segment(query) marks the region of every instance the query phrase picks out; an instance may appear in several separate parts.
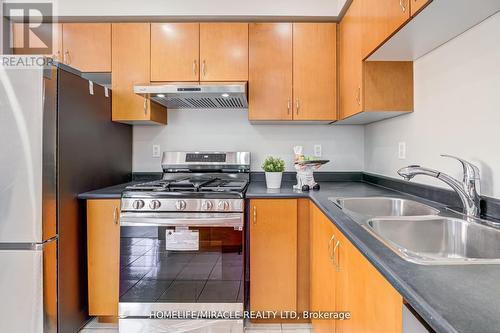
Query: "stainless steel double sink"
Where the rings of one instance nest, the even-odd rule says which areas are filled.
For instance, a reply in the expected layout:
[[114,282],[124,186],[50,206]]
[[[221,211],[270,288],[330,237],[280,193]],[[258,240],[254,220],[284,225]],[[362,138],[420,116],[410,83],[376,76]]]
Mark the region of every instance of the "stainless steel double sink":
[[329,198],[334,203],[388,247],[405,260],[419,264],[436,264],[440,265],[453,264],[500,264],[500,229],[493,228],[475,221],[454,217],[452,212],[444,212],[422,203],[408,199],[385,197],[361,197],[357,198]]

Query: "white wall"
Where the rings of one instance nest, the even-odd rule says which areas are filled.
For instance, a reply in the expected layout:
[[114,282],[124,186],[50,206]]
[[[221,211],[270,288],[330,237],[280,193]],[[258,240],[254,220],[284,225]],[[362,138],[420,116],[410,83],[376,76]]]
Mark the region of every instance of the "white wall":
[[[140,1],[134,0],[53,0],[55,12],[54,16],[173,16],[177,15],[186,16],[220,16],[225,15],[236,16],[336,16],[345,0],[276,0],[272,1],[266,0],[152,0]],[[9,0],[9,2],[27,2],[24,0]]]
[[293,170],[292,164],[293,158],[293,145],[303,145],[306,154],[313,155],[313,144],[322,144],[323,157],[332,161],[321,170],[328,171],[363,171],[363,138],[364,132],[362,126],[301,125],[254,125],[249,123],[247,111],[225,111],[217,110],[205,111],[187,110],[169,112],[168,125],[159,127],[149,126],[134,126],[133,139],[133,171],[138,172],[161,172],[160,158],[152,158],[152,144],[161,144],[161,151],[170,150],[188,151],[193,150],[211,150],[250,151],[252,155],[252,170],[261,171],[260,167],[264,158],[268,155],[276,155],[282,157],[286,162],[287,170]]
[[[477,163],[481,170],[483,195],[500,197],[500,36],[500,13],[499,13],[435,50],[414,62],[415,113],[383,121],[366,126],[365,131],[365,171],[398,178],[396,169],[411,164],[418,164],[448,172],[457,177],[461,177],[461,168],[458,163],[439,157],[441,153],[454,154]],[[397,146],[400,141],[407,142],[407,159],[402,161],[397,158]],[[441,183],[427,177],[418,177],[413,181],[446,187]]]

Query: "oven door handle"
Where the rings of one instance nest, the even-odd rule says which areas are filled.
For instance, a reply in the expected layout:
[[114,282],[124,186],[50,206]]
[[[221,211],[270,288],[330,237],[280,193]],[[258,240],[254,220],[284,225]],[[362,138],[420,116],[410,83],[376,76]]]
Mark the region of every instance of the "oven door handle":
[[244,218],[242,213],[144,213],[122,212],[120,215],[120,226],[166,226],[211,227],[233,227],[236,229],[242,230]]

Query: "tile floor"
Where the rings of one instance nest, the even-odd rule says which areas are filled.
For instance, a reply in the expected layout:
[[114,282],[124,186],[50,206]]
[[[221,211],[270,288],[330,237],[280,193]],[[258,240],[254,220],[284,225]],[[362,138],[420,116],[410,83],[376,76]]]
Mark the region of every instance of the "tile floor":
[[[254,324],[248,323],[245,328],[245,333],[249,332],[252,333],[312,333],[310,324]],[[82,333],[118,333],[118,324],[100,323],[94,318],[92,321],[88,323],[84,329],[79,332]]]

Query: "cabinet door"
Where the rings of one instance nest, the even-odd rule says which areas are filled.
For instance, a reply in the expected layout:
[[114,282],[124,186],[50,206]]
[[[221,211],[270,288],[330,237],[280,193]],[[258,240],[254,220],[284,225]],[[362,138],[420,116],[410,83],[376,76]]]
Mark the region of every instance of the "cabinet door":
[[199,23],[151,23],[151,81],[199,81]]
[[[21,23],[13,23],[11,28],[12,30],[12,48],[13,54],[40,54],[37,48],[45,48],[47,45],[35,34],[28,30],[26,41],[25,38],[25,28],[29,25]],[[41,35],[43,39],[50,40],[52,41],[52,48],[51,52],[43,53],[45,55],[50,55],[57,61],[62,61],[62,24],[52,23],[43,23],[37,29],[37,33]]]
[[363,28],[363,40],[362,55],[364,59],[366,57],[375,50],[402,26],[410,17],[410,4],[410,0],[354,0],[362,3],[361,7],[362,13],[361,15]]
[[93,316],[117,316],[118,312],[119,284],[119,265],[120,231],[119,220],[120,200],[116,199],[108,200],[87,200],[87,228],[88,250],[88,279],[89,301],[89,314]]
[[200,60],[201,64],[200,71],[200,81],[248,81],[248,23],[200,23]]
[[348,333],[353,332],[390,333],[402,333],[402,312],[403,300],[399,294],[372,265],[343,235],[339,233],[340,245],[334,253],[335,259],[338,264],[338,278],[336,282],[336,297],[338,309],[344,311],[350,311],[351,319],[337,322],[336,332]]
[[433,0],[410,0],[410,5],[411,17],[415,16],[417,14],[428,4]]
[[249,26],[249,120],[292,120],[292,23],[251,23]]
[[250,310],[255,311],[278,311],[282,310],[295,311],[297,304],[297,199],[255,199],[250,201]]
[[332,23],[293,23],[293,81],[294,111],[293,120],[335,120],[337,112],[336,59],[336,24]]
[[[311,271],[311,311],[327,311],[325,312],[335,311],[335,278],[336,278],[332,261],[332,254],[335,238],[333,225],[323,213],[314,205],[310,211],[311,215],[310,219],[311,223],[311,263],[310,267]],[[333,320],[312,320],[312,324],[314,333],[333,333],[335,324]]]
[[63,56],[64,63],[83,72],[111,72],[111,24],[107,23],[64,23],[63,26],[62,40],[64,53]]
[[129,123],[137,121],[144,122],[149,122],[166,123],[167,119],[167,115],[166,110],[153,103],[148,100],[137,95],[133,91],[134,84],[150,83],[150,23],[114,23],[112,27],[112,44],[113,48],[112,65],[112,117],[113,121],[125,122]]
[[362,36],[361,21],[360,14],[361,16],[360,0],[354,0],[351,4],[340,24],[340,89],[340,105],[339,118],[344,119],[362,111],[362,99],[363,94],[362,79],[362,59],[361,52]]

